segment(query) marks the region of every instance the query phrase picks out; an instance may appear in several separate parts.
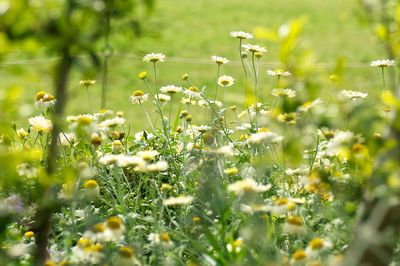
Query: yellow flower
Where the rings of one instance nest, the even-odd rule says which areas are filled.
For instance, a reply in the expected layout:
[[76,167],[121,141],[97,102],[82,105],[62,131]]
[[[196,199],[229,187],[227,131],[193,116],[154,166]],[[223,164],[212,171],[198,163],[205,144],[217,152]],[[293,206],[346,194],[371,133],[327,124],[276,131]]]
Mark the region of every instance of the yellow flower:
[[133,257],[135,255],[135,251],[132,247],[124,246],[119,249],[118,254],[122,256],[122,257],[129,258]]
[[27,231],[26,233],[25,231],[24,237],[28,239],[35,237],[34,236],[34,232],[32,231]]
[[224,172],[225,174],[230,175],[236,175],[238,173],[238,169],[236,167],[232,167],[232,168],[225,169]]
[[305,260],[307,257],[307,253],[303,250],[297,250],[293,255],[292,257],[294,261],[298,262],[299,261]]
[[138,75],[139,78],[142,79],[146,79],[147,75],[147,72],[143,71],[144,72],[140,72]]

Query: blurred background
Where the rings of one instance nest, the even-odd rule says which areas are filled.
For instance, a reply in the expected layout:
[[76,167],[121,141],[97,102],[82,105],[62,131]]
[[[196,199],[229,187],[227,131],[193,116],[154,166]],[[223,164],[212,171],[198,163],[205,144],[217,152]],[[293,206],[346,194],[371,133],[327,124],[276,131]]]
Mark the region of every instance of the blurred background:
[[[216,74],[216,65],[209,57],[216,55],[227,57],[231,62],[222,68],[222,73],[234,76],[237,80],[235,86],[230,87],[226,97],[230,104],[243,104],[243,75],[239,58],[237,41],[229,36],[229,31],[240,30],[253,33],[255,38],[248,43],[264,45],[269,51],[261,60],[260,83],[262,94],[267,98],[276,81],[265,74],[266,70],[280,67],[288,69],[294,74],[314,97],[329,91],[329,75],[334,73],[340,76],[338,87],[342,89],[367,90],[373,93],[380,82],[380,72],[369,67],[369,61],[386,56],[373,35],[373,31],[366,21],[359,1],[339,0],[318,1],[314,0],[287,0],[283,1],[261,0],[209,0],[193,1],[163,0],[161,1],[127,1],[132,3],[128,13],[110,20],[109,46],[105,46],[105,31],[100,31],[101,36],[95,41],[86,40],[93,54],[85,54],[78,51],[73,55],[80,59],[73,69],[69,84],[67,110],[67,114],[90,113],[85,89],[78,85],[80,80],[87,79],[97,80],[97,84],[90,88],[91,98],[96,111],[100,108],[101,91],[103,75],[103,61],[105,52],[113,51],[108,63],[109,72],[108,76],[107,109],[122,110],[133,123],[142,123],[142,115],[137,113],[139,108],[130,104],[128,99],[133,90],[143,89],[143,82],[136,77],[140,71],[152,71],[151,64],[142,62],[142,56],[153,51],[166,54],[166,63],[158,64],[160,85],[174,84],[185,85],[180,76],[187,73],[198,87],[206,86],[206,94],[214,89]],[[53,68],[59,59],[57,53],[49,51],[49,43],[39,38],[26,38],[17,45],[4,37],[4,32],[0,38],[1,61],[0,66],[1,86],[3,90],[18,87],[23,116],[29,116],[33,110],[34,94],[41,90],[53,92]],[[0,14],[10,16],[6,0],[0,0]],[[52,13],[52,1],[43,1],[43,12]],[[98,23],[91,27],[104,28],[104,24]],[[96,9],[96,3],[102,1],[89,1]],[[35,5],[42,1],[27,1]],[[29,20],[23,20],[35,24],[35,20]],[[292,82],[286,86],[294,86]],[[15,20],[17,13],[13,15]]]

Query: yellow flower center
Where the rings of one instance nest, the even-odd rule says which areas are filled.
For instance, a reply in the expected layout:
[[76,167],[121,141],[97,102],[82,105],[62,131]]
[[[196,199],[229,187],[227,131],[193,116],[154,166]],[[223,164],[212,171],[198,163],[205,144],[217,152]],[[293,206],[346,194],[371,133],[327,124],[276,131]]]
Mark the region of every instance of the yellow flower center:
[[310,246],[313,250],[318,249],[319,249],[323,248],[324,244],[324,241],[320,238],[316,238],[312,240],[311,239]]
[[287,222],[290,224],[299,226],[303,224],[303,223],[300,217],[296,216],[290,216],[287,218]]
[[84,187],[84,188],[88,189],[92,189],[97,188],[99,187],[97,182],[95,180],[91,179],[86,181],[85,180]]
[[160,234],[160,239],[164,242],[170,242],[171,240],[171,239],[168,233],[164,233]]
[[199,92],[199,90],[195,87],[193,86],[191,86],[187,89],[193,92]]
[[105,225],[102,223],[97,223],[99,224],[95,224],[92,228],[92,231],[95,233],[101,233],[105,231]]
[[303,250],[299,250],[297,251],[293,254],[293,258],[295,261],[299,261],[303,260],[307,257],[307,253]]
[[108,217],[106,224],[107,222],[107,227],[111,229],[117,230],[118,228],[119,230],[122,224],[122,222],[120,218],[116,216],[114,216],[109,218]]
[[141,90],[137,90],[133,92],[132,95],[136,97],[139,97],[144,95],[144,92]]
[[130,258],[134,256],[135,252],[133,248],[129,247],[128,247],[124,246],[126,247],[121,247],[118,252],[119,254],[120,255],[126,258]]

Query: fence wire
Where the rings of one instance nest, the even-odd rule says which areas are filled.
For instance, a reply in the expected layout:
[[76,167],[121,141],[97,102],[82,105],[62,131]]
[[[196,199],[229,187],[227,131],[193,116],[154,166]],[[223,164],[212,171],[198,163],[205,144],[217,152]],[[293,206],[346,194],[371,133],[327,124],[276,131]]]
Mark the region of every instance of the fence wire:
[[[45,64],[50,63],[56,61],[60,59],[60,57],[42,57],[44,58],[23,59],[15,60],[11,60],[0,62],[0,67],[7,67],[19,65],[28,65]],[[216,65],[211,59],[205,58],[195,58],[173,57],[167,57],[167,62],[174,63],[184,64],[201,65]],[[118,52],[112,52],[113,58],[126,59],[134,59],[140,61],[142,60],[143,56],[134,53]],[[352,62],[346,64],[346,68],[370,68],[370,63],[362,62]],[[318,62],[314,65],[319,68],[324,68],[324,69],[333,67],[337,64],[334,62]],[[277,62],[260,62],[260,66],[278,67],[282,65],[281,63]],[[241,67],[241,63],[240,60],[229,60],[231,61],[226,65],[229,66]],[[99,55],[109,59],[110,55],[111,46],[107,46],[108,51],[99,52]],[[83,58],[89,55],[79,55],[75,57]]]

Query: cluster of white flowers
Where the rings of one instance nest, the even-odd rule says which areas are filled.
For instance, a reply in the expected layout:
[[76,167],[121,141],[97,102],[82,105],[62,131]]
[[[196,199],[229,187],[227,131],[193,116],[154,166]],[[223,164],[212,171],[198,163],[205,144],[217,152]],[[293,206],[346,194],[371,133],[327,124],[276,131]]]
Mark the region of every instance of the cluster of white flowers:
[[246,141],[247,143],[252,144],[260,144],[264,143],[271,144],[275,144],[279,143],[283,140],[283,136],[281,136],[275,133],[268,131],[259,131],[259,132],[252,134],[249,137]]
[[368,93],[359,92],[359,91],[346,90],[342,90],[341,93],[343,96],[350,100],[351,100],[355,101],[360,99],[364,99],[368,97]]
[[227,190],[231,192],[233,192],[238,195],[242,195],[246,193],[258,193],[268,191],[272,187],[270,184],[266,185],[261,185],[257,183],[254,179],[248,178],[244,178],[246,179],[239,180],[233,183],[228,185]]

